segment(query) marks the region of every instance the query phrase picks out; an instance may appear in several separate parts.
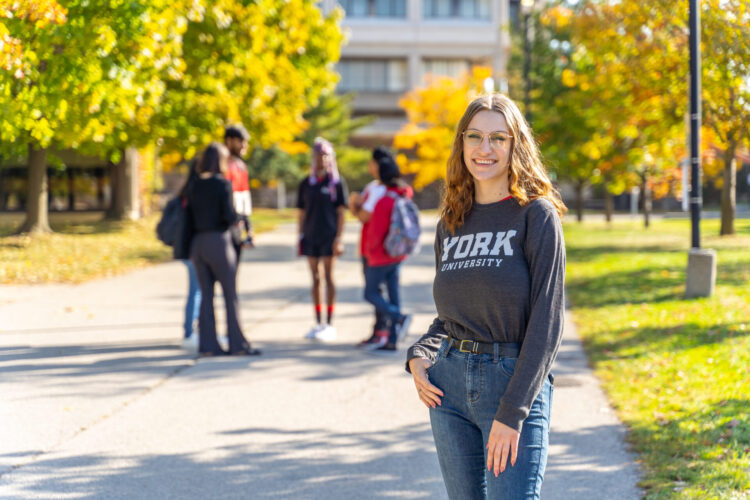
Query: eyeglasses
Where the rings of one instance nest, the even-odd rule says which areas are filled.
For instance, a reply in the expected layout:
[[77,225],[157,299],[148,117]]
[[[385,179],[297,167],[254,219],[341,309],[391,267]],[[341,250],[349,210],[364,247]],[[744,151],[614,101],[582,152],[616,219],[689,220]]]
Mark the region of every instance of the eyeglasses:
[[513,136],[504,132],[493,132],[486,134],[479,131],[470,129],[463,132],[463,139],[468,146],[474,148],[481,146],[485,137],[489,137],[489,143],[491,148],[498,150],[506,149],[512,143]]

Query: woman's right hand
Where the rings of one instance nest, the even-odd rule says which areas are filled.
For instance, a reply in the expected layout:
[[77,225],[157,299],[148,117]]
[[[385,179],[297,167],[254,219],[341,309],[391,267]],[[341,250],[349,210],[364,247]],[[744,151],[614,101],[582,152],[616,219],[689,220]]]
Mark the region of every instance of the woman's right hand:
[[409,367],[412,374],[419,398],[429,408],[434,408],[438,405],[441,405],[441,397],[444,396],[443,392],[429,381],[427,374],[427,369],[432,366],[433,362],[425,358],[414,358],[409,361]]

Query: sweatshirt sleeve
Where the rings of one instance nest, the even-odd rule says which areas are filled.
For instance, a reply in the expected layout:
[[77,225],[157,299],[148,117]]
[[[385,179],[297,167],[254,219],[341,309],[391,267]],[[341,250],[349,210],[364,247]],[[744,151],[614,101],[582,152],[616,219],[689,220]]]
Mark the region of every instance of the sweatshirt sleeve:
[[524,251],[529,267],[531,278],[530,299],[530,313],[520,353],[515,366],[514,373],[500,402],[495,419],[519,431],[533,403],[550,371],[562,338],[564,306],[565,248],[562,226],[553,206],[539,202],[529,213]]
[[[407,350],[406,371],[410,373],[409,361],[414,358],[421,357],[426,358],[433,362],[444,339],[448,336],[445,330],[443,321],[436,317],[426,333],[414,344]],[[440,226],[438,226],[434,245],[436,269],[442,257],[442,248],[440,244],[441,238]]]

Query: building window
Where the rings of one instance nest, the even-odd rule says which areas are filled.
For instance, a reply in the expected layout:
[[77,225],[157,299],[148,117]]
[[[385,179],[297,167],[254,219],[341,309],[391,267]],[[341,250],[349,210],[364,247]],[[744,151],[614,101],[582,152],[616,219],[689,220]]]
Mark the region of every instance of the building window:
[[489,0],[424,0],[424,18],[451,18],[474,19],[490,19],[490,4]]
[[511,0],[510,5],[510,18],[511,26],[516,29],[520,29],[520,0]]
[[341,6],[345,11],[347,17],[352,18],[373,17],[396,18],[406,18],[406,0],[340,0]]
[[407,60],[395,59],[390,60],[374,59],[345,59],[340,61],[337,68],[341,76],[338,88],[343,91],[390,92],[403,92],[407,87]]
[[470,64],[468,60],[454,59],[426,59],[422,61],[422,78],[429,74],[437,76],[445,76],[453,78],[459,77],[461,74],[470,70]]

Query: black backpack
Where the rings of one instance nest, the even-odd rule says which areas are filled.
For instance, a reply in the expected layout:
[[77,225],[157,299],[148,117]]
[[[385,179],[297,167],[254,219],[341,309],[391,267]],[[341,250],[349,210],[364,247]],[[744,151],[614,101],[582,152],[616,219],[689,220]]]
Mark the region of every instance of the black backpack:
[[181,208],[181,198],[177,195],[167,203],[163,211],[162,216],[156,227],[157,238],[163,243],[170,247],[174,246],[177,236],[178,227]]

